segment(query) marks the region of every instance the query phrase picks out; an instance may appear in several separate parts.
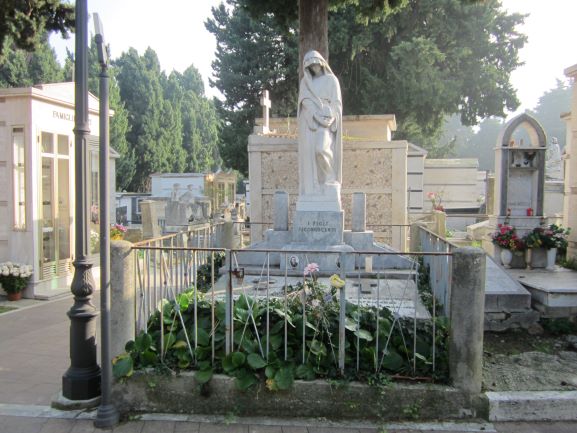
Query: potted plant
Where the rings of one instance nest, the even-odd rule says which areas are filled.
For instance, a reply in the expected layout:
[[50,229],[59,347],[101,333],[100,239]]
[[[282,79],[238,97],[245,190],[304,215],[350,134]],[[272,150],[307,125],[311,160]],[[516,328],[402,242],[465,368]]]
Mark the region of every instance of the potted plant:
[[27,286],[32,274],[32,267],[33,266],[9,262],[0,263],[0,283],[7,295],[9,301],[16,301],[21,299],[21,293]]
[[517,235],[515,227],[505,223],[506,224],[499,224],[497,230],[491,235],[492,243],[501,248],[500,254],[501,262],[505,268],[510,268],[511,260],[512,262],[514,252],[522,252],[525,248],[524,240]]
[[547,264],[546,269],[550,270],[554,269],[557,252],[558,248],[566,248],[568,244],[567,237],[570,234],[571,228],[564,228],[555,224],[551,224],[546,227],[541,226],[535,228],[525,236],[524,241],[529,249],[538,248],[544,248],[547,253]]
[[534,266],[533,263],[533,250],[537,248],[541,248],[542,245],[539,231],[537,230],[541,228],[535,228],[534,230],[526,234],[523,239],[524,239],[526,247],[526,255],[525,259],[526,263],[528,269],[530,269]]

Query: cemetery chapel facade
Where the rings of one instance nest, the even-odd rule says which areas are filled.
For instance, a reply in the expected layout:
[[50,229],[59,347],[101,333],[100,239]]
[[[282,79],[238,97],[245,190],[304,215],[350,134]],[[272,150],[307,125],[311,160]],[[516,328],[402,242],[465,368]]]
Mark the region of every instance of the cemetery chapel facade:
[[[24,88],[0,89],[0,176],[2,187],[0,191],[0,262],[12,261],[33,266],[33,276],[24,296],[29,297],[53,296],[57,290],[66,289],[71,276],[74,257],[74,216],[75,202],[74,153],[74,82],[67,83],[47,84]],[[89,129],[86,175],[89,189],[87,216],[89,220],[90,238],[93,242],[98,237],[99,230],[98,165],[98,136],[99,130],[98,99],[89,94]],[[111,164],[111,190],[114,191],[114,160]],[[91,252],[95,252],[96,245],[92,245]]]

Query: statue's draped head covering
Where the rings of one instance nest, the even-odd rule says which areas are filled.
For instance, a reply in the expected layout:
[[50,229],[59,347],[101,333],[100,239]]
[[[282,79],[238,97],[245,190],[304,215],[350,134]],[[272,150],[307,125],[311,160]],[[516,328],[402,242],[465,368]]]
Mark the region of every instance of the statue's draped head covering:
[[307,73],[309,66],[315,64],[319,64],[323,69],[325,73],[329,74],[334,75],[330,67],[326,61],[318,51],[312,50],[305,54],[303,61],[303,72]]

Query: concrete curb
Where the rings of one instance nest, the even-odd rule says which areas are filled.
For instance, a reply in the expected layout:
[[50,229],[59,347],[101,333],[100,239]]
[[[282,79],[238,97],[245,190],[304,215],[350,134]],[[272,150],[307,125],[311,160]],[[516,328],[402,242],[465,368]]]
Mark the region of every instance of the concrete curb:
[[[291,419],[281,418],[255,417],[237,417],[202,415],[190,415],[159,413],[147,413],[134,418],[140,421],[182,422],[208,424],[245,425],[272,427],[276,426],[291,427],[325,427],[357,429],[375,429],[413,431],[427,431],[481,433],[497,433],[494,426],[487,422],[400,422],[378,423],[351,421],[332,421],[316,418],[295,418]],[[93,420],[96,416],[96,411],[62,411],[46,406],[7,404],[0,404],[0,417],[5,416],[12,417]]]
[[325,381],[295,381],[291,389],[284,391],[270,391],[261,383],[247,391],[238,391],[233,378],[222,375],[214,375],[208,384],[202,385],[195,382],[195,372],[182,372],[178,375],[164,375],[149,371],[138,371],[127,380],[113,384],[112,400],[121,413],[158,413],[223,415],[233,413],[238,416],[314,418],[352,420],[361,419],[382,422],[418,419],[423,420],[454,420],[487,419],[489,406],[486,397],[481,394],[473,396],[449,386],[426,384],[392,384],[382,389],[354,382],[341,387],[336,387]]
[[577,391],[520,391],[516,392],[486,392],[489,402],[489,421],[560,421],[577,420]]

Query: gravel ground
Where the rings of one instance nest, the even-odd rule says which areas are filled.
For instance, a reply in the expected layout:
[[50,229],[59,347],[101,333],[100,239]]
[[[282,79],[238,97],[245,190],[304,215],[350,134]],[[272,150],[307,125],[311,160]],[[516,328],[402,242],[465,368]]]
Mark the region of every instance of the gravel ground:
[[556,336],[545,333],[537,336],[531,335],[521,329],[501,334],[495,333],[485,333],[483,380],[485,391],[520,391],[577,390],[577,335]]

